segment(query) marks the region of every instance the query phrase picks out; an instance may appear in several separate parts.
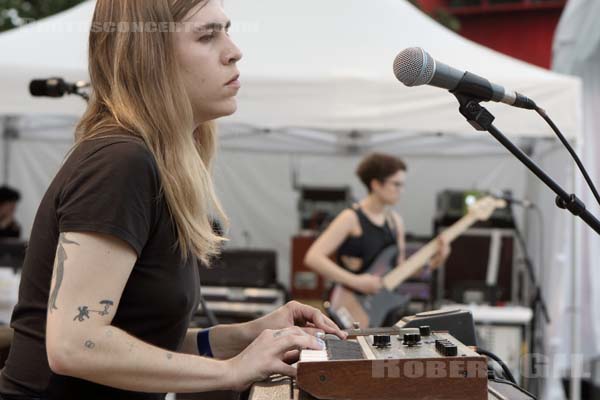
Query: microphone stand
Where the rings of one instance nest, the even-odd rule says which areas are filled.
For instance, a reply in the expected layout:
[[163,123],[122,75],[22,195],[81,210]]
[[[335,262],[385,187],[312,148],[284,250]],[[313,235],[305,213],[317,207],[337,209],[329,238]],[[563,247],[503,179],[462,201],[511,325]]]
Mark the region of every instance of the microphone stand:
[[[548,187],[557,195],[555,202],[557,207],[568,210],[575,216],[579,217],[591,228],[598,234],[600,234],[600,221],[586,209],[585,203],[574,194],[569,194],[549,176],[533,161],[496,128],[493,124],[495,117],[486,109],[479,104],[482,101],[473,96],[469,96],[461,93],[459,84],[458,90],[452,91],[460,104],[459,111],[476,130],[481,131],[487,131],[531,171]],[[571,396],[574,397],[580,396],[580,378],[571,377]]]
[[479,104],[481,100],[475,97],[465,95],[457,91],[452,94],[457,98],[460,105],[459,111],[476,130],[481,131],[487,131],[531,171],[549,188],[557,195],[555,203],[557,207],[568,210],[575,216],[579,217],[598,234],[600,234],[600,221],[586,209],[585,203],[574,194],[569,194],[549,176],[532,160],[522,151],[507,138],[504,134],[493,125],[495,117],[485,108]]

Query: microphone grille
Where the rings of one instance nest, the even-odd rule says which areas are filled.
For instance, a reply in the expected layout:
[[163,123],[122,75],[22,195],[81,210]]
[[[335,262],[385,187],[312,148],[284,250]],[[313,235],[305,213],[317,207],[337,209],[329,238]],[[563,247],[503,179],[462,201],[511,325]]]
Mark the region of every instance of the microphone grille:
[[430,55],[421,48],[417,47],[408,48],[399,53],[395,59],[393,64],[394,74],[398,80],[407,86],[417,86],[426,84],[430,82],[435,72],[435,61]]

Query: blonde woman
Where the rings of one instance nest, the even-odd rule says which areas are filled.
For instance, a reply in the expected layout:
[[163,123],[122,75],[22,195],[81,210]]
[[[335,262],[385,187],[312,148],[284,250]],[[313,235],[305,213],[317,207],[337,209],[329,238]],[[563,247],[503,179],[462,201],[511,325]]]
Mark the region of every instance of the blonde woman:
[[256,321],[240,325],[218,326],[208,331],[189,330],[188,325],[198,303],[199,283],[195,260],[207,261],[216,254],[224,238],[213,233],[208,217],[211,212],[226,220],[213,188],[209,171],[215,148],[214,119],[235,113],[239,73],[236,65],[242,55],[228,34],[229,22],[219,0],[97,0],[89,44],[89,64],[93,93],[88,109],[77,127],[74,147],[43,198],[36,217],[23,270],[18,303],[11,322],[15,332],[11,353],[0,377],[1,399],[161,399],[166,392],[196,392],[228,389],[241,390],[275,372],[294,376],[296,370],[288,364],[302,348],[319,349],[324,345],[314,335],[317,330],[345,336],[330,320],[313,308],[293,302]]

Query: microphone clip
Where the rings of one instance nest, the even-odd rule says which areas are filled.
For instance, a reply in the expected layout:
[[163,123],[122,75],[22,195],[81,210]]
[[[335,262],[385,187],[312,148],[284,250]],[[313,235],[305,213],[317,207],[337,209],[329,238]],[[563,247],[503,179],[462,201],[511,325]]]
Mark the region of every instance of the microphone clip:
[[476,130],[481,131],[487,131],[492,125],[495,118],[486,108],[480,105],[481,100],[474,97],[466,95],[460,92],[455,91],[451,92],[457,99],[460,105],[459,111]]

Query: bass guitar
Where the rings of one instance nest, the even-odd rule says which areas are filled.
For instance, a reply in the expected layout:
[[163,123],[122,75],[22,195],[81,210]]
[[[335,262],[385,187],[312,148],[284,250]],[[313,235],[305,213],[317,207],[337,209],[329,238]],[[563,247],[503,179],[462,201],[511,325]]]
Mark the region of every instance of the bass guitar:
[[[326,307],[329,313],[342,328],[349,329],[354,327],[357,322],[361,328],[376,327],[382,326],[388,313],[399,306],[404,305],[409,301],[409,296],[395,292],[397,287],[420,271],[437,252],[439,246],[436,238],[425,245],[417,252],[400,265],[393,268],[397,251],[397,246],[393,245],[384,249],[366,271],[371,274],[382,277],[383,287],[378,293],[371,295],[365,295],[359,294],[339,284],[335,285],[330,294],[330,298]],[[467,214],[454,224],[439,234],[448,245],[463,233],[477,221],[485,221],[491,216],[495,209],[507,207],[505,201],[488,196],[478,200],[470,206]]]

